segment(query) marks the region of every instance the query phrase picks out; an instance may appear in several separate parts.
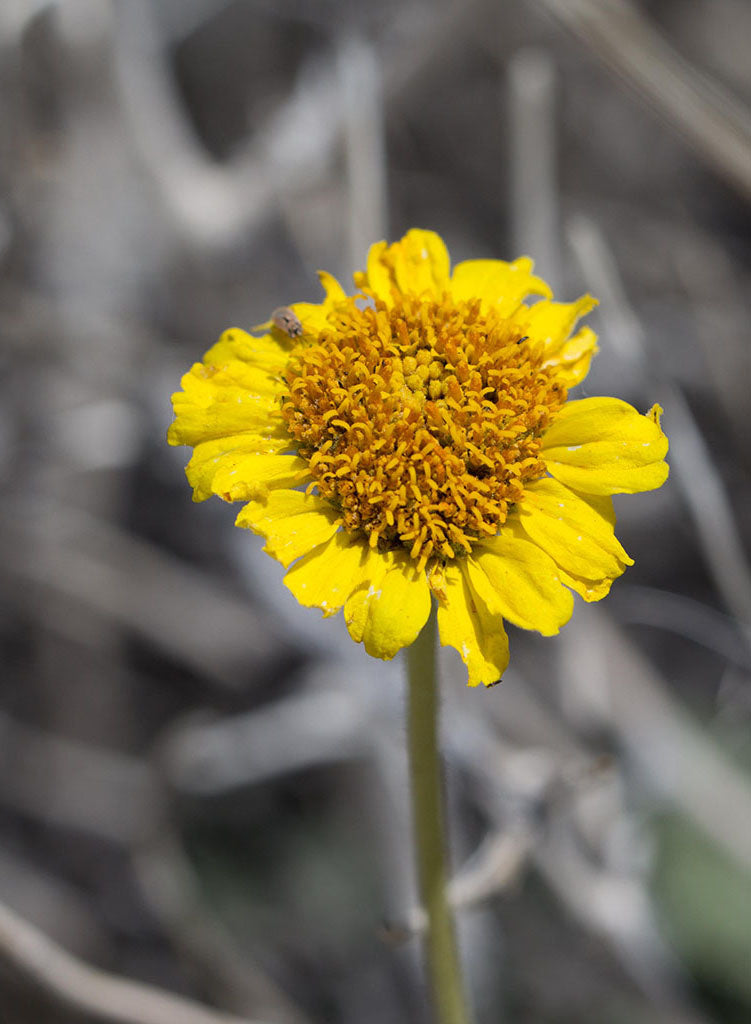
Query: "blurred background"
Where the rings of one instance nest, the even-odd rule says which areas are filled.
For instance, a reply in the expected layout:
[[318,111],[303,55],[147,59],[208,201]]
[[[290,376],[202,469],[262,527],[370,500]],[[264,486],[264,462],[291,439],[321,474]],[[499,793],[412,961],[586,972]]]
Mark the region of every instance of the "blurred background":
[[[429,1024],[419,957],[404,758],[402,664],[374,662],[349,640],[342,622],[297,607],[259,539],[232,526],[236,509],[216,501],[194,506],[182,471],[190,452],[166,447],[170,392],[225,327],[258,324],[279,304],[319,298],[317,267],[350,278],[372,241],[418,226],[440,231],[454,258],[531,256],[564,300],[593,291],[601,352],[579,394],[618,394],[643,410],[660,401],[671,446],[671,481],[659,492],[616,500],[621,540],[636,560],[602,606],[578,602],[572,622],[552,641],[511,629],[512,663],[501,687],[471,692],[455,652],[442,656],[443,722],[459,931],[479,1023],[739,1024],[751,1020],[751,658],[749,335],[751,152],[751,6],[744,0],[517,0],[390,0],[378,5],[340,0],[4,0],[0,8],[0,653],[0,1022],[14,1024],[111,1020],[192,1024],[245,1020],[273,1024]],[[138,983],[113,990],[87,964]]]

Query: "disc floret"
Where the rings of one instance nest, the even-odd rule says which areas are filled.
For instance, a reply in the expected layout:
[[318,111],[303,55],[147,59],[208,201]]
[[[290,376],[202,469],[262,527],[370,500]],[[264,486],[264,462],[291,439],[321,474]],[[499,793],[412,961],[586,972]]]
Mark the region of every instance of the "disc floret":
[[342,526],[351,534],[365,534],[371,547],[385,550],[402,546],[422,568],[434,556],[448,561],[470,552],[474,541],[496,535],[512,504],[521,500],[525,485],[545,475],[545,463],[540,459],[541,436],[566,400],[566,389],[554,367],[544,366],[543,346],[523,333],[519,323],[482,309],[479,301],[430,300],[403,294],[389,306],[379,298],[362,308],[362,299],[351,298],[339,306],[315,342],[296,350],[283,375],[289,394],[283,399],[282,413],[300,456],[307,460],[318,492],[340,512]]

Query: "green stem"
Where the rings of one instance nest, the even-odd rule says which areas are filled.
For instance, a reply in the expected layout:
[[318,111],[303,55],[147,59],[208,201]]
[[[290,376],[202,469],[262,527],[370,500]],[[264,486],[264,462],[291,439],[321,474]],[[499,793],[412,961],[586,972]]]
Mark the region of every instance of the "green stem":
[[415,846],[420,897],[427,916],[427,930],[425,938],[428,974],[435,1004],[437,1020],[442,1024],[470,1024],[471,1019],[467,1008],[452,919],[446,896],[447,875],[443,822],[441,773],[438,745],[438,705],[436,659],[436,619],[434,610],[421,634],[408,650],[408,734]]

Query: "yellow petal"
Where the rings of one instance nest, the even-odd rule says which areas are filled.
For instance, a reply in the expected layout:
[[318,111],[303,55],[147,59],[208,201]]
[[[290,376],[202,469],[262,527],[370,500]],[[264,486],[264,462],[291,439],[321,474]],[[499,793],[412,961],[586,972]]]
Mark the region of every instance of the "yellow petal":
[[[634,564],[632,560],[620,549],[623,554],[618,560],[619,571],[612,576],[604,576],[598,579],[588,579],[568,571],[560,564],[556,562],[558,572],[561,582],[578,594],[587,602],[599,601],[607,595],[615,578],[623,573],[626,564]],[[612,499],[608,496],[578,495],[606,525],[613,531],[615,527],[615,516]],[[512,515],[504,526],[504,533],[510,533],[515,536],[528,539],[529,535],[524,530],[518,510]],[[557,485],[564,494],[568,490],[562,485]],[[548,484],[555,483],[549,480]]]
[[444,569],[445,599],[438,606],[438,625],[441,645],[455,647],[468,669],[468,683],[472,686],[480,684],[491,685],[499,681],[508,664],[509,658],[508,640],[501,616],[491,613],[479,596],[474,593],[466,576],[455,563],[448,563]]
[[224,464],[217,470],[212,483],[212,491],[227,501],[248,500],[263,500],[271,489],[293,487],[310,481],[310,471],[307,463],[302,459],[294,455],[246,455],[234,462]]
[[284,430],[280,428],[277,436],[265,436],[261,434],[247,433],[237,434],[201,443],[196,446],[186,469],[187,478],[193,489],[193,501],[202,501],[217,493],[214,488],[214,479],[219,469],[233,467],[249,454],[258,455],[278,453],[289,447],[290,441]]
[[364,571],[368,578],[353,592],[344,607],[345,620],[352,638],[357,642],[364,642],[367,654],[386,660],[392,659],[398,651],[414,642],[428,618],[431,605],[430,592],[424,571],[417,571],[414,561],[401,552],[380,553],[370,550]]
[[552,297],[552,293],[548,285],[541,279],[532,275],[533,261],[527,257],[522,257],[510,263],[498,260],[469,260],[457,264],[453,272],[450,285],[451,296],[456,300],[481,299],[483,304],[496,310],[501,316],[510,317],[519,307],[526,296],[530,294]]
[[224,331],[217,342],[205,355],[203,361],[205,365],[223,366],[234,360],[240,360],[273,374],[281,373],[287,363],[291,346],[284,346],[269,334],[256,337],[237,327]]
[[317,496],[298,491],[279,489],[270,492],[263,501],[252,501],[243,507],[236,519],[236,526],[248,528],[266,538],[265,551],[286,567],[298,558],[330,539],[338,528],[336,511],[328,503]]
[[285,576],[284,583],[302,606],[320,608],[326,617],[336,614],[350,595],[364,580],[367,546],[360,540],[353,540],[345,531],[339,531],[327,542],[319,546],[295,563]]
[[634,564],[615,536],[613,528],[612,503],[609,499],[598,498],[593,501],[575,493],[557,481],[545,478],[525,488],[524,498],[502,529],[515,532],[515,525],[530,539],[549,555],[564,572],[584,580],[599,582],[619,576],[627,565]]
[[533,339],[543,344],[545,355],[549,360],[559,352],[570,335],[577,321],[597,305],[597,300],[588,294],[571,303],[561,303],[543,299],[528,308],[521,308],[514,318]]
[[530,541],[502,533],[496,537],[475,547],[476,556],[467,558],[467,569],[475,589],[483,597],[488,608],[520,627],[537,631],[546,636],[555,635],[571,616],[573,609],[573,595],[562,585],[556,564],[539,546]]
[[542,440],[542,456],[550,473],[560,481],[577,490],[593,494],[633,493],[658,488],[668,477],[668,465],[662,461],[668,450],[668,441],[654,417],[641,415],[629,404],[618,399],[597,397],[570,402],[559,412]]
[[[601,519],[614,531],[616,524],[616,519],[613,501],[611,496],[586,494],[579,494],[578,497],[586,503],[597,515]],[[555,491],[555,486],[551,480],[549,484]],[[630,560],[628,564],[634,564]]]
[[222,368],[196,363],[181,381],[183,391],[173,394],[172,401],[176,417],[168,432],[168,442],[173,445],[196,445],[202,442],[245,432],[254,433],[274,432],[283,425],[277,397],[280,387],[267,373],[236,360]]

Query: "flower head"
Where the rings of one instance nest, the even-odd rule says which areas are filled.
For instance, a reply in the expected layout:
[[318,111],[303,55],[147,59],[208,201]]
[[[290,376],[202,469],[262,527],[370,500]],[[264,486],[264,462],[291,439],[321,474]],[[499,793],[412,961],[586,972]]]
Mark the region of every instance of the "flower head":
[[182,379],[183,391],[173,396],[176,418],[169,431],[169,443],[192,445],[195,451],[186,471],[197,501],[213,496],[246,503],[235,521],[266,538],[265,550],[289,569],[284,581],[299,601],[331,615],[343,608],[350,635],[376,657],[389,658],[417,637],[436,598],[441,642],[456,648],[467,666],[470,684],[497,682],[509,660],[503,620],[552,636],[571,616],[574,590],[588,601],[600,600],[631,560],[615,537],[611,494],[658,488],[667,477],[667,440],[659,425],[659,406],[644,415],[614,397],[568,401],[568,389],[583,381],[596,348],[596,334],[576,322],[596,304],[588,294],[572,303],[555,303],[547,283],[532,275],[532,261],[470,260],[450,269],[448,251],[436,233],[414,229],[393,245],[380,242],[370,248],[366,271],[355,274],[356,294],[350,297],[329,273],[319,274],[326,294],[321,304],[297,303],[285,308],[301,331],[287,332],[277,316],[260,338],[231,328]]

